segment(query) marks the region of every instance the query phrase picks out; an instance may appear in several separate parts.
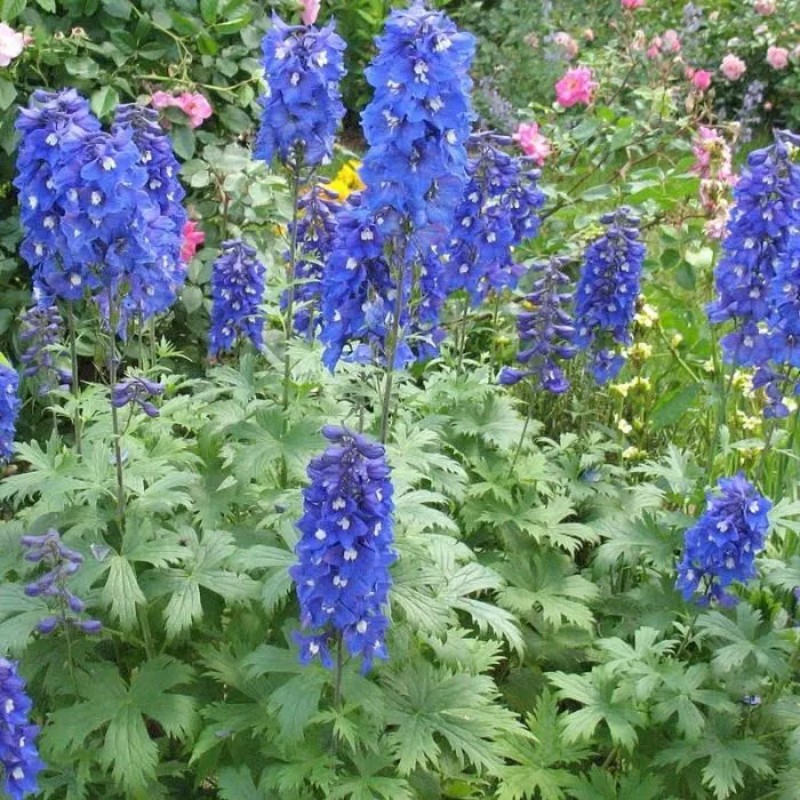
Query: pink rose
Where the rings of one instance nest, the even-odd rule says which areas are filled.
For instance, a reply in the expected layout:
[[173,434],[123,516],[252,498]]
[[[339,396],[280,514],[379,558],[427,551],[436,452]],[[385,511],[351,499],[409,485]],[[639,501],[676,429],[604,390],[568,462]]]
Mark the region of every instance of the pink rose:
[[753,6],[755,13],[756,13],[762,16],[770,16],[775,13],[777,6],[777,0],[755,0]]
[[158,110],[175,105],[175,99],[173,95],[163,91],[157,91],[152,94],[151,99],[152,106]]
[[644,4],[646,0],[621,0],[621,4],[623,9],[628,10],[635,10],[641,8]]
[[660,36],[655,36],[651,41],[646,52],[647,57],[652,60],[658,58],[661,53],[661,49],[662,41]]
[[562,49],[567,59],[570,60],[577,56],[579,49],[578,43],[576,41],[569,33],[562,31],[553,34],[552,40],[556,45]]
[[681,42],[678,34],[674,29],[669,29],[664,32],[662,39],[662,52],[670,54],[676,54],[680,52],[681,48]]
[[213,110],[208,100],[201,93],[184,93],[178,97],[176,105],[189,117],[189,123],[192,128],[197,128],[207,119],[212,115]]
[[695,70],[691,76],[690,79],[695,88],[702,92],[706,91],[710,87],[712,80],[712,72],[705,70]]
[[723,59],[720,66],[720,70],[726,79],[733,82],[739,80],[746,71],[746,65],[744,61],[733,54],[728,53]]
[[301,0],[303,10],[301,18],[304,25],[314,25],[320,10],[321,0]]
[[520,123],[517,131],[513,134],[512,138],[519,143],[520,147],[525,154],[533,158],[536,164],[541,167],[552,152],[549,141],[539,132],[539,125],[535,122],[529,123]]
[[196,222],[189,220],[184,225],[182,231],[182,237],[183,237],[180,257],[184,263],[188,262],[195,254],[199,246],[203,244],[205,239],[205,235]]
[[576,67],[568,70],[555,84],[556,99],[562,107],[568,108],[578,104],[591,104],[593,91],[598,85],[593,79],[593,75],[591,69],[587,67]]
[[12,61],[22,53],[25,43],[25,38],[22,34],[15,31],[4,22],[0,24],[0,67],[8,67]]
[[789,63],[789,52],[786,48],[774,46],[770,46],[768,49],[766,59],[767,63],[774,69],[779,70],[785,69]]

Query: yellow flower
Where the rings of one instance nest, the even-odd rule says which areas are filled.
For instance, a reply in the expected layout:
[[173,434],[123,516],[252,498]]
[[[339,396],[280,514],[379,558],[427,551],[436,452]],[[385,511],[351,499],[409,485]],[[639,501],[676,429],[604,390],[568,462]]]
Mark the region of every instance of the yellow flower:
[[683,336],[679,333],[675,333],[671,339],[671,345],[673,349],[677,349],[683,341]]
[[753,391],[752,378],[753,378],[752,374],[738,370],[737,369],[732,376],[732,383],[734,387],[740,390],[745,394],[751,394]]
[[649,378],[637,376],[633,378],[630,384],[630,389],[640,389],[644,391],[650,391],[652,387],[651,386],[651,382]]
[[645,328],[652,328],[655,322],[657,322],[659,318],[659,314],[657,309],[648,303],[644,302],[644,297],[641,295],[639,299],[641,303],[639,310],[634,316],[635,322]]
[[646,452],[634,446],[630,446],[622,451],[621,455],[624,460],[639,460],[645,456]]
[[344,202],[351,193],[355,191],[359,191],[365,188],[357,171],[360,166],[360,162],[356,160],[350,160],[342,165],[339,171],[330,183],[326,187],[331,191],[336,193],[338,202]]
[[623,398],[627,397],[629,391],[631,387],[631,383],[620,383],[611,385],[611,390],[616,392]]
[[645,360],[651,356],[653,351],[652,346],[644,342],[638,342],[628,349],[628,355],[634,360]]

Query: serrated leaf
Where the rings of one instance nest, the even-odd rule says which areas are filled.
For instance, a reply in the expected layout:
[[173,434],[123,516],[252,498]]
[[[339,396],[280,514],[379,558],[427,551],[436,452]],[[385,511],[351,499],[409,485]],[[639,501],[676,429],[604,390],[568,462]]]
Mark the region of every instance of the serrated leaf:
[[132,629],[136,623],[136,606],[145,604],[146,599],[138,583],[135,571],[127,557],[120,555],[115,555],[109,559],[109,573],[102,594],[103,601],[110,609],[112,615],[119,620],[122,627],[126,630]]

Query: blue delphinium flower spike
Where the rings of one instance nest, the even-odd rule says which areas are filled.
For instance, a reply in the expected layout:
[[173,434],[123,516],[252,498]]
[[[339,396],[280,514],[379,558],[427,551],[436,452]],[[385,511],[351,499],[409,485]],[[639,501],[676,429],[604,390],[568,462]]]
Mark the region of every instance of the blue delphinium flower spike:
[[755,576],[755,554],[764,547],[766,534],[769,526],[768,514],[773,504],[739,473],[732,478],[719,480],[717,493],[708,492],[706,510],[697,522],[686,531],[683,555],[677,567],[678,577],[676,586],[689,601],[698,591],[702,593],[701,602],[705,604],[712,598],[723,603],[735,602],[735,598],[724,591],[734,581],[746,582]]
[[591,351],[593,358],[590,368],[597,382],[604,383],[615,377],[625,361],[616,346],[631,344],[630,327],[635,313],[640,284],[645,248],[640,240],[639,219],[625,206],[615,212],[603,215],[600,220],[606,227],[606,232],[589,245],[575,295],[575,331],[574,343],[579,349]]
[[261,100],[263,110],[261,122],[254,149],[254,156],[267,162],[276,157],[285,165],[315,167],[332,157],[335,131],[344,114],[339,85],[345,73],[343,61],[344,42],[336,32],[332,23],[320,29],[310,25],[288,25],[273,14],[272,26],[263,38],[262,49],[267,89]]
[[16,370],[12,367],[4,356],[0,353],[0,465],[8,463],[12,458],[14,451],[14,442],[17,418],[21,407],[21,402],[18,395],[19,383],[19,376]]
[[300,604],[302,628],[310,632],[296,634],[302,663],[308,663],[317,656],[327,668],[333,666],[332,648],[336,637],[341,636],[348,653],[362,658],[362,671],[368,671],[375,657],[386,658],[385,634],[388,623],[384,610],[391,582],[389,567],[397,556],[391,548],[393,537],[393,489],[383,446],[345,428],[327,425],[322,431],[330,444],[323,454],[312,459],[308,468],[310,486],[304,490],[304,514],[297,524],[302,536],[295,549],[300,562],[290,570]]
[[260,306],[262,302],[265,288],[265,267],[257,258],[255,249],[240,240],[229,240],[222,243],[222,253],[214,264],[212,275],[212,305],[209,354],[214,357],[221,352],[232,351],[238,339],[249,339],[259,350],[263,345],[264,316]]
[[42,293],[39,289],[34,288],[34,304],[20,314],[19,342],[23,351],[20,357],[23,375],[36,381],[39,394],[45,394],[56,387],[66,389],[72,380],[71,371],[59,365],[59,356],[65,352],[63,341],[64,330],[61,315],[53,298]]
[[571,280],[562,272],[569,260],[553,256],[550,259],[533,265],[532,270],[538,277],[534,283],[533,290],[524,300],[529,310],[518,314],[518,327],[521,349],[517,359],[527,367],[523,370],[506,368],[501,372],[499,382],[505,384],[514,384],[527,377],[534,377],[537,386],[557,395],[568,391],[569,384],[558,361],[571,358],[578,352],[571,342],[574,335],[573,321],[565,309],[572,297],[571,292],[565,292],[563,288]]
[[4,775],[4,790],[12,800],[22,800],[23,796],[38,792],[37,775],[45,766],[39,757],[36,741],[39,731],[39,726],[30,724],[29,717],[32,707],[31,698],[27,695],[25,682],[17,673],[17,663],[4,657],[0,657],[0,763],[3,767]]
[[127,405],[132,404],[138,405],[148,417],[157,417],[160,413],[158,408],[148,398],[162,395],[165,390],[165,385],[140,376],[132,376],[124,379],[113,386],[111,401],[114,408],[122,408]]

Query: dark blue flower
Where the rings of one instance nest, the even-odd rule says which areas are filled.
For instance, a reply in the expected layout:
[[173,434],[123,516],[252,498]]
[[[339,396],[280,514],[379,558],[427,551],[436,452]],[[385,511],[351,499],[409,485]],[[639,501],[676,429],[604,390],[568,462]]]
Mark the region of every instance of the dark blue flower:
[[112,405],[117,408],[122,408],[130,404],[138,405],[149,417],[155,417],[159,415],[159,409],[148,399],[157,396],[161,396],[165,390],[164,385],[141,376],[130,376],[119,382],[112,387]]
[[34,289],[34,304],[20,315],[19,343],[24,349],[20,358],[23,367],[22,374],[27,378],[34,379],[38,384],[39,394],[45,394],[55,387],[67,388],[72,379],[71,371],[59,365],[59,358],[64,354],[63,333],[63,321],[57,306],[52,297],[44,294],[38,289]]
[[56,614],[45,617],[39,623],[37,627],[41,633],[48,634],[61,625],[69,624],[88,633],[99,633],[102,627],[98,621],[83,619],[77,616],[85,611],[85,603],[72,593],[67,586],[68,579],[78,572],[84,560],[80,553],[64,545],[57,530],[51,529],[41,535],[26,535],[21,538],[21,545],[26,550],[25,559],[30,562],[45,565],[48,569],[25,587],[26,596],[52,598],[56,606]]
[[295,549],[300,562],[289,571],[296,584],[303,628],[310,632],[296,634],[304,664],[317,656],[328,667],[332,666],[331,646],[339,634],[351,656],[361,656],[363,672],[369,670],[375,657],[386,658],[385,635],[388,622],[383,611],[391,584],[389,567],[396,557],[391,547],[393,539],[393,488],[383,446],[345,428],[327,425],[322,432],[331,444],[321,455],[312,459],[307,470],[311,485],[304,490],[304,514],[297,524],[302,536]]
[[254,151],[255,157],[269,162],[275,157],[285,164],[313,167],[331,158],[335,131],[344,114],[339,85],[345,73],[343,62],[344,41],[335,32],[333,22],[320,30],[314,26],[288,25],[274,14],[271,28],[263,38],[262,49],[267,89],[261,100],[263,113]]
[[257,258],[255,249],[240,240],[229,240],[222,243],[222,253],[213,265],[212,282],[212,304],[209,354],[214,357],[221,352],[232,351],[238,339],[249,339],[259,350],[263,345],[264,314],[261,308],[265,287],[265,267]]
[[18,675],[16,662],[0,656],[0,762],[4,770],[4,787],[11,800],[22,800],[23,796],[38,792],[37,775],[45,766],[39,757],[36,741],[40,727],[30,724],[29,717],[32,707],[31,698],[27,695],[25,681]]
[[0,353],[0,465],[8,463],[14,455],[14,442],[17,418],[21,407],[21,402],[18,395],[19,381],[18,373],[9,363],[4,356]]
[[764,497],[740,473],[732,478],[719,480],[717,494],[707,493],[707,509],[694,525],[686,531],[683,556],[677,568],[678,574],[676,586],[688,601],[699,591],[703,593],[701,602],[706,603],[712,598],[724,603],[735,602],[735,598],[724,591],[734,581],[746,582],[756,575],[754,557],[764,546],[766,534],[769,526],[768,513],[773,504]]
[[538,276],[533,285],[533,290],[524,300],[528,310],[518,315],[518,329],[521,347],[518,360],[527,366],[524,371],[508,368],[504,369],[499,379],[502,384],[513,384],[527,377],[533,377],[538,386],[554,394],[561,394],[568,390],[569,384],[558,361],[573,357],[577,350],[571,342],[574,336],[573,321],[565,309],[571,298],[571,293],[562,290],[571,280],[562,272],[569,260],[553,256],[549,260],[533,264],[532,271]]
[[598,383],[604,383],[616,376],[624,361],[614,345],[626,345],[631,343],[630,327],[635,313],[645,249],[640,240],[639,221],[628,208],[622,207],[615,212],[603,215],[600,220],[606,226],[606,232],[589,245],[575,295],[575,331],[574,344],[579,348],[591,351],[593,358],[591,370]]

